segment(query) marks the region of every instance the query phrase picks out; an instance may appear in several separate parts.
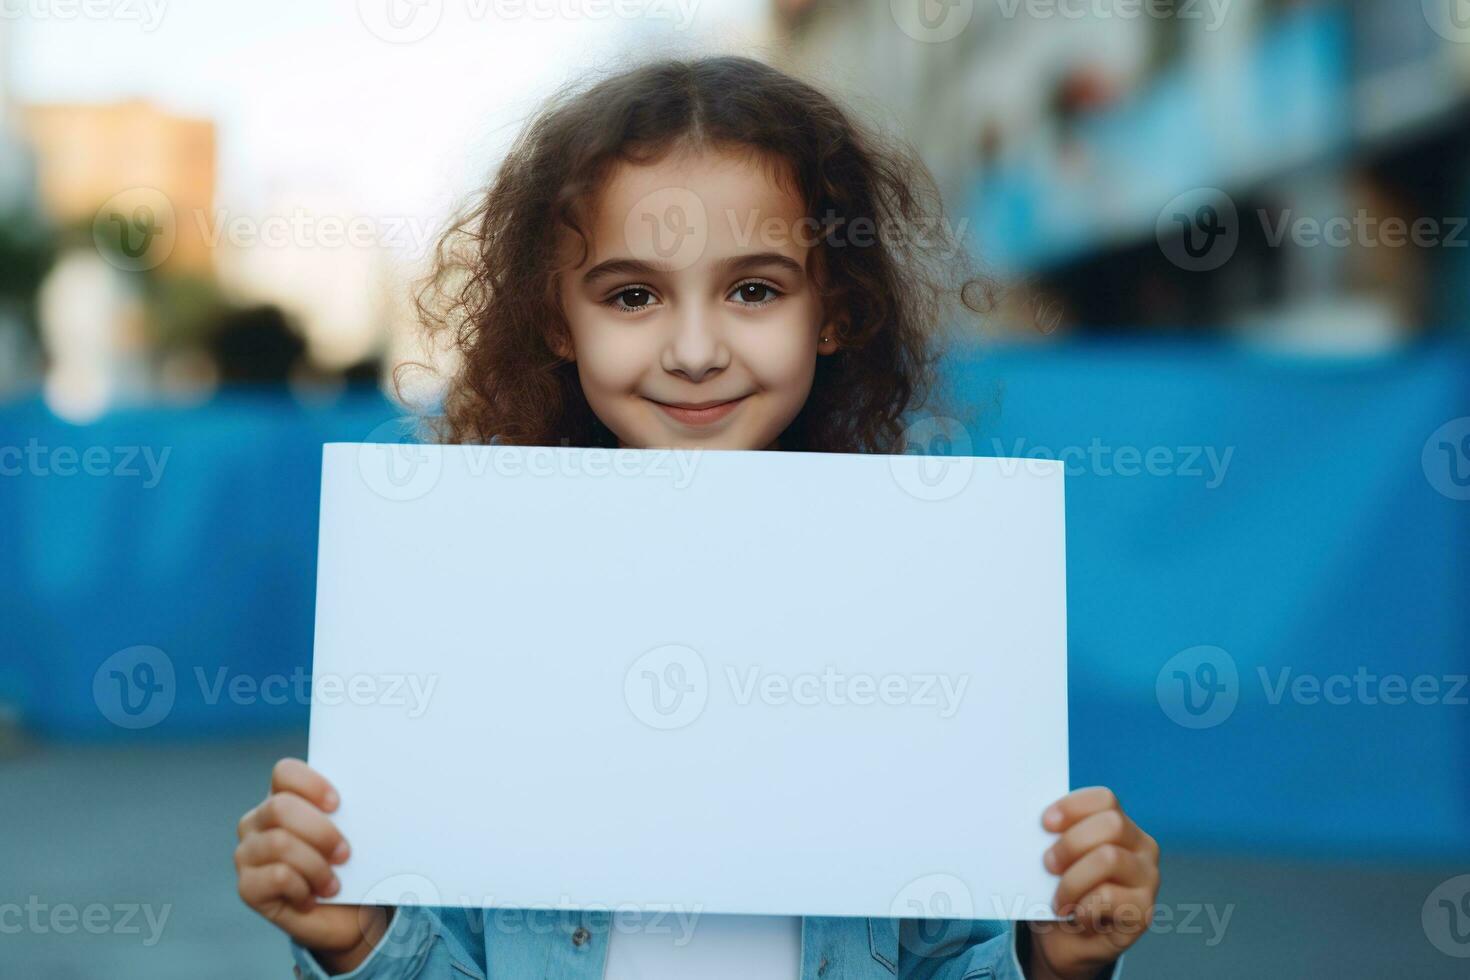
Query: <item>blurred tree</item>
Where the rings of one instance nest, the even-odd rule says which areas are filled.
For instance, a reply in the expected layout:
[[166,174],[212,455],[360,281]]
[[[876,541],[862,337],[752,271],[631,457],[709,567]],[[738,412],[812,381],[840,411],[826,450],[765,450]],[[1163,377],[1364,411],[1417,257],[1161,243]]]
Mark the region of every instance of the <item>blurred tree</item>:
[[[144,306],[145,329],[150,350],[162,354],[185,350],[202,350],[210,345],[214,329],[231,308],[213,277],[193,273],[173,271],[165,261],[158,266],[123,272],[137,287]],[[135,250],[130,251],[120,238],[126,231],[121,225],[81,222],[66,229],[66,243],[72,247],[95,248],[114,266],[124,271],[138,257]]]
[[24,324],[32,340],[37,338],[36,298],[39,287],[59,250],[59,243],[53,232],[33,217],[20,213],[0,216],[0,307],[15,313]]
[[162,352],[208,348],[223,318],[231,312],[231,306],[225,298],[215,280],[194,274],[165,274],[152,276],[145,281],[144,299],[146,304],[150,344]]

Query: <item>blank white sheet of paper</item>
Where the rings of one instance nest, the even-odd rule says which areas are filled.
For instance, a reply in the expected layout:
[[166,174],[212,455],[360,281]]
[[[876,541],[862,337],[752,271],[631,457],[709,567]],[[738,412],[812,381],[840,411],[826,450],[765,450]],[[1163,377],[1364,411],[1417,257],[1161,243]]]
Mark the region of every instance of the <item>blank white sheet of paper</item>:
[[353,847],[334,902],[514,908],[673,909],[712,913],[1046,919],[1057,879],[1043,868],[1042,810],[1068,790],[1064,505],[1062,464],[1044,460],[767,452],[329,444],[324,451],[309,760],[342,794],[335,820]]

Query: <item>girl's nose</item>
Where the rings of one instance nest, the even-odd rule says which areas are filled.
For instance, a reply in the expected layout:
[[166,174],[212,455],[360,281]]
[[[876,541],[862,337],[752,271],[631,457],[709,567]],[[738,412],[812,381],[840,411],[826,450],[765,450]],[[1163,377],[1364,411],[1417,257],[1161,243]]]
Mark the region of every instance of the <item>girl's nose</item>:
[[701,310],[690,310],[678,319],[672,336],[663,353],[662,366],[668,372],[678,374],[695,383],[724,369],[729,364],[729,352],[719,336],[711,317]]

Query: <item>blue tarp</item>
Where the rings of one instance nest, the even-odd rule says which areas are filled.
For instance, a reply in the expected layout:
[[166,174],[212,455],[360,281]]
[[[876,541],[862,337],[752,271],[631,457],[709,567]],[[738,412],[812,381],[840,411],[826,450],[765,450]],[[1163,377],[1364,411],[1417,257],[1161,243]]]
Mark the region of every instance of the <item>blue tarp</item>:
[[[1423,349],[1370,361],[1293,361],[1203,347],[1109,345],[1007,350],[957,357],[950,366],[960,438],[975,455],[1058,455],[1070,463],[1067,490],[1073,783],[1113,785],[1138,819],[1168,842],[1343,856],[1465,856],[1470,846],[1470,690],[1453,688],[1470,670],[1470,500],[1458,498],[1470,464],[1470,421],[1470,359],[1463,350]],[[32,401],[0,407],[0,700],[18,705],[27,724],[45,737],[201,737],[304,726],[308,708],[293,692],[310,665],[321,443],[394,439],[394,409],[372,393],[305,408],[280,392],[228,393],[201,407],[122,410],[88,426],[69,426]],[[93,685],[105,660],[134,645],[158,648],[174,670],[173,703],[160,723],[137,731],[110,722]],[[1432,703],[1392,703],[1391,674],[1436,690]],[[1215,683],[1229,710],[1198,722],[1180,699],[1206,698]]]

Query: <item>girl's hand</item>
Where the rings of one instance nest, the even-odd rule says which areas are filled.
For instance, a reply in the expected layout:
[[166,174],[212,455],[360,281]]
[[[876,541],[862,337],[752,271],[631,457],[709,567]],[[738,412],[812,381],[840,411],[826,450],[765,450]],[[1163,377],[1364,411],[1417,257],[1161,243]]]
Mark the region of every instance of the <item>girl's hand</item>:
[[350,847],[327,815],[339,806],[337,793],[325,778],[298,759],[285,758],[275,765],[269,794],[262,803],[245,814],[238,823],[239,844],[235,852],[239,894],[245,903],[316,955],[323,967],[334,973],[348,972],[365,959],[385,932],[392,909],[371,906],[319,905],[315,899],[336,894],[340,886],[331,866],[347,861]]
[[1073,791],[1047,809],[1042,826],[1061,835],[1043,857],[1046,868],[1062,877],[1052,904],[1059,916],[1075,915],[1075,921],[1027,923],[1032,939],[1027,974],[1033,980],[1094,980],[1144,933],[1151,921],[1160,881],[1158,843],[1124,814],[1113,792],[1102,786]]

